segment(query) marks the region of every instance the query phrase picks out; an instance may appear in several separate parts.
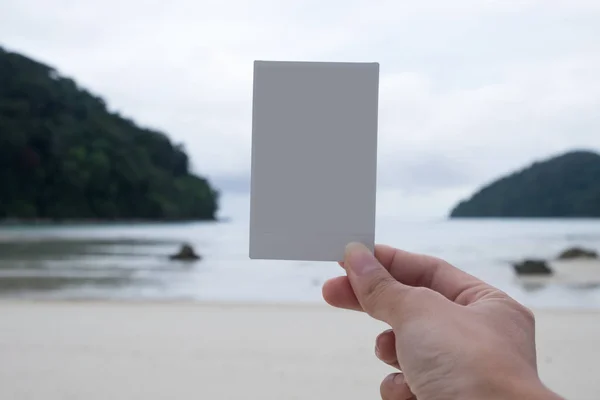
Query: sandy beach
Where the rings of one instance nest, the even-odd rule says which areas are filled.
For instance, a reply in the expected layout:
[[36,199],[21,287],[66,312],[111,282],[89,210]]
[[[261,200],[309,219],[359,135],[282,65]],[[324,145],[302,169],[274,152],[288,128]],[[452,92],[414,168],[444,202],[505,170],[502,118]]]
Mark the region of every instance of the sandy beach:
[[[336,310],[320,305],[239,305],[180,303],[36,302],[0,301],[2,324],[0,332],[0,398],[16,400],[35,399],[196,399],[357,399],[379,399],[379,381],[392,370],[378,361],[373,354],[374,337],[386,326],[359,313]],[[570,400],[598,399],[600,384],[595,372],[600,345],[600,313],[593,311],[536,311],[540,372],[547,385]]]

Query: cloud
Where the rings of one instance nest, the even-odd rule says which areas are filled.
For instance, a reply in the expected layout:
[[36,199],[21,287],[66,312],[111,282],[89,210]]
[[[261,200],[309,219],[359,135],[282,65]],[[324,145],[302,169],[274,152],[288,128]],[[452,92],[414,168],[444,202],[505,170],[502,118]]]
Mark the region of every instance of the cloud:
[[161,129],[186,146],[196,170],[210,177],[225,192],[248,191],[251,135],[252,62],[256,59],[356,61],[379,61],[381,65],[379,162],[379,186],[391,205],[408,198],[411,206],[442,214],[460,197],[485,182],[537,159],[573,148],[600,148],[600,121],[596,111],[600,105],[600,3],[594,0],[515,0],[493,1],[470,0],[378,1],[340,0],[324,2],[315,0],[283,2],[276,0],[241,1],[139,0],[72,1],[68,0],[5,0],[0,3],[0,35],[4,46],[49,63],[106,99],[109,106],[145,125]]
[[407,74],[390,75],[381,82],[385,89],[382,93],[380,163],[383,182],[392,185],[395,181],[400,188],[418,187],[419,183],[405,170],[405,179],[390,177],[394,163],[397,169],[406,168],[410,172],[427,171],[423,174],[417,173],[418,179],[425,186],[433,184],[438,187],[445,187],[443,180],[454,185],[478,185],[498,175],[520,167],[536,158],[543,157],[572,148],[581,147],[600,149],[600,135],[595,134],[600,126],[596,111],[600,105],[600,81],[594,72],[600,70],[600,56],[585,55],[552,62],[512,65],[504,70],[495,83],[469,88],[446,91],[436,91],[433,83],[423,76]]

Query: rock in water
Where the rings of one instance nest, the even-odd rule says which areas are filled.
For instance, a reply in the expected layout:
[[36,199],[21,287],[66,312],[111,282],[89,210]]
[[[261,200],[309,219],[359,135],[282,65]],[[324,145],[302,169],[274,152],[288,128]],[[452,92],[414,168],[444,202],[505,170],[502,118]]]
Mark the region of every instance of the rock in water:
[[558,257],[558,259],[563,260],[577,259],[581,258],[588,259],[594,259],[598,258],[598,253],[592,250],[587,250],[582,248],[574,247],[566,250],[561,253]]
[[192,246],[188,244],[183,244],[180,249],[177,253],[170,256],[168,257],[172,260],[189,261],[197,261],[197,260],[201,259],[201,257],[195,253],[195,252]]
[[553,271],[547,265],[546,261],[542,260],[525,260],[515,264],[513,266],[517,275],[552,275]]

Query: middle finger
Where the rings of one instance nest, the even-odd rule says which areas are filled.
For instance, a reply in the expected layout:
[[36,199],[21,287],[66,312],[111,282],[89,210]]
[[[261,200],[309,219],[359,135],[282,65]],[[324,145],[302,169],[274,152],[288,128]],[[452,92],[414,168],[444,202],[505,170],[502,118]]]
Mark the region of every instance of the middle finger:
[[376,340],[375,351],[377,358],[389,365],[401,370],[401,366],[399,364],[397,356],[395,340],[395,335],[392,329],[383,332],[377,336]]

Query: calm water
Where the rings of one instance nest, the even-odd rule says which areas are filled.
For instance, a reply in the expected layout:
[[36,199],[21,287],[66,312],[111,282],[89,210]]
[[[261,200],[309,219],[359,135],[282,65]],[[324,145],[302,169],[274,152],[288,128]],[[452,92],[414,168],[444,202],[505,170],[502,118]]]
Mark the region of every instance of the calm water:
[[[4,297],[53,298],[184,299],[234,301],[296,301],[321,302],[320,286],[326,279],[340,274],[342,270],[335,263],[252,261],[247,258],[248,228],[245,222],[157,225],[103,225],[26,227],[18,226],[0,228],[0,295]],[[377,221],[377,242],[394,245],[407,250],[426,253],[441,257],[508,292],[519,300],[532,307],[559,307],[578,306],[600,308],[600,289],[582,289],[552,285],[533,290],[525,288],[516,281],[509,261],[526,257],[551,258],[570,244],[600,249],[600,221],[583,220],[571,221],[441,221],[413,222],[384,218]],[[169,261],[167,256],[176,251],[181,242],[190,242],[204,258],[201,262],[189,265]]]

